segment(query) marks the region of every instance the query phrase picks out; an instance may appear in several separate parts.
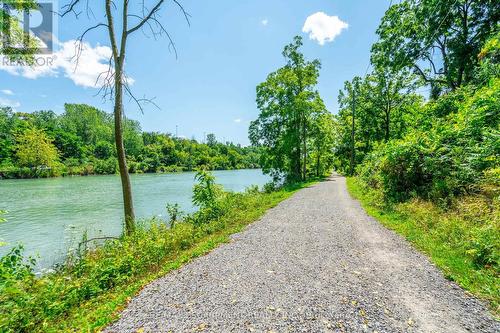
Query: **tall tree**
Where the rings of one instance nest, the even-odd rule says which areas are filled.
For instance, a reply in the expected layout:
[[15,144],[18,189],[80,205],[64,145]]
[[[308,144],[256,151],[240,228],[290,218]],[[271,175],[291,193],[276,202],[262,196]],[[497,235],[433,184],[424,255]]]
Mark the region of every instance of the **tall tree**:
[[410,115],[417,110],[422,102],[422,97],[414,93],[414,78],[405,71],[395,73],[388,70],[383,71],[378,68],[364,78],[356,77],[351,81],[345,82],[344,87],[339,93],[339,103],[340,109],[336,118],[339,129],[339,139],[336,154],[339,159],[342,168],[349,166],[350,173],[354,171],[354,167],[362,161],[365,155],[371,151],[378,142],[384,142],[401,137],[412,120]]
[[[369,93],[366,97],[369,101],[371,106],[374,110],[373,114],[377,115],[382,125],[381,133],[383,133],[383,140],[388,142],[391,138],[391,132],[394,128],[401,120],[401,113],[404,109],[404,103],[409,102],[413,98],[414,84],[415,81],[412,75],[403,70],[398,72],[393,72],[387,69],[376,69],[374,73],[370,74],[367,78]],[[396,137],[399,135],[395,134],[392,137]]]
[[[135,229],[135,216],[130,178],[128,171],[124,141],[124,116],[123,99],[124,93],[128,94],[142,110],[141,102],[148,101],[143,99],[138,99],[131,93],[125,73],[125,66],[127,43],[130,36],[144,28],[150,28],[154,35],[165,33],[170,40],[170,36],[160,21],[158,15],[166,0],[156,0],[149,8],[143,0],[141,7],[140,14],[135,14],[130,11],[130,0],[122,0],[120,9],[112,0],[103,0],[106,22],[100,22],[86,30],[79,38],[80,43],[88,32],[102,27],[106,28],[112,53],[108,75],[104,80],[103,92],[105,96],[111,96],[114,106],[114,133],[117,156],[122,187],[125,221],[125,232],[130,235]],[[64,7],[63,16],[72,13],[78,15],[75,10],[76,6],[85,1],[79,0],[73,0]],[[172,0],[181,10],[189,23],[188,15],[178,0]],[[129,21],[136,21],[130,25]],[[118,29],[114,25],[118,23]]]
[[309,133],[311,126],[311,114],[318,109],[314,107],[320,97],[315,87],[318,81],[320,65],[319,60],[307,61],[304,56],[299,50],[302,45],[302,38],[297,36],[291,44],[287,45],[282,53],[287,62],[285,66],[268,75],[267,80],[257,86],[257,105],[261,112],[257,120],[252,122],[249,129],[249,136],[252,143],[256,145],[261,145],[265,148],[262,157],[263,170],[277,178],[284,176],[290,181],[304,180],[307,175],[307,168],[308,150],[307,145]]
[[311,161],[313,164],[312,170],[314,170],[316,176],[318,177],[322,176],[333,163],[333,150],[335,135],[335,122],[332,114],[326,110],[326,108],[323,103],[318,100],[317,107],[320,109],[316,112],[314,112],[314,117],[312,120],[312,127],[311,132],[312,144]]
[[405,0],[400,3],[391,6],[385,14],[377,31],[380,40],[372,46],[372,62],[384,68],[389,67],[396,72],[404,68],[414,70],[426,84],[432,85],[435,90],[442,89],[453,90],[469,82],[473,77],[474,68],[478,62],[478,54],[485,41],[492,32],[499,27],[500,13],[500,7],[497,0]]
[[214,147],[217,143],[217,139],[215,135],[216,134],[210,133],[206,135],[206,141],[209,146]]

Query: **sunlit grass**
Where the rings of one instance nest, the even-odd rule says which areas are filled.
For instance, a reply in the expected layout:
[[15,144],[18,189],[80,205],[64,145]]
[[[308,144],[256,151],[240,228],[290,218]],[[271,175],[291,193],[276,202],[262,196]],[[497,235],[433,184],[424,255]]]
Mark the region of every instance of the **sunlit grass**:
[[384,225],[402,235],[418,249],[428,255],[433,262],[440,268],[447,279],[454,281],[463,288],[480,298],[488,301],[495,316],[500,316],[500,275],[498,263],[478,265],[474,259],[482,248],[491,249],[491,257],[498,259],[498,239],[500,239],[499,224],[499,206],[493,202],[493,207],[480,198],[464,198],[457,202],[453,208],[446,211],[429,202],[421,200],[412,200],[408,202],[389,206],[382,203],[381,196],[377,191],[368,189],[357,178],[347,178],[348,191],[355,198],[359,200],[368,214],[374,217]]

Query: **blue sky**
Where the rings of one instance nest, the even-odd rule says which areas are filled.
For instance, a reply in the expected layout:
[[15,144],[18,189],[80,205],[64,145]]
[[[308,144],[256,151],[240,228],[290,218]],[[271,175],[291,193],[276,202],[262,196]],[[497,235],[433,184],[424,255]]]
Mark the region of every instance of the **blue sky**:
[[[389,0],[272,0],[232,1],[228,0],[206,1],[184,0],[183,4],[191,16],[189,27],[177,8],[170,3],[161,10],[161,19],[176,43],[178,58],[168,50],[168,41],[165,37],[155,40],[140,32],[130,38],[126,68],[128,76],[133,80],[132,89],[137,96],[152,98],[159,107],[147,106],[142,114],[132,102],[126,102],[125,109],[128,117],[139,120],[144,130],[174,133],[177,124],[179,135],[201,139],[205,133],[215,133],[218,138],[248,145],[247,131],[249,123],[259,115],[255,103],[255,86],[266,79],[267,74],[283,65],[282,49],[296,34],[304,37],[303,51],[308,59],[321,59],[322,67],[318,89],[328,108],[333,113],[337,113],[337,96],[345,81],[356,75],[364,75],[369,61],[369,50],[376,37],[375,30],[389,4]],[[102,101],[93,85],[96,73],[104,66],[109,44],[104,29],[87,35],[88,50],[79,71],[75,72],[74,66],[62,61],[63,57],[74,50],[70,42],[95,21],[81,14],[78,20],[72,17],[59,19],[56,37],[59,41],[57,68],[40,69],[36,72],[0,66],[0,104],[13,106],[16,110],[26,112],[49,109],[62,114],[64,103],[86,103],[111,112],[111,103]],[[312,16],[307,25],[312,25],[313,39],[302,31],[307,18]],[[332,37],[344,23],[348,25],[330,42],[328,36]],[[99,18],[104,14],[100,8],[94,7],[95,16]]]

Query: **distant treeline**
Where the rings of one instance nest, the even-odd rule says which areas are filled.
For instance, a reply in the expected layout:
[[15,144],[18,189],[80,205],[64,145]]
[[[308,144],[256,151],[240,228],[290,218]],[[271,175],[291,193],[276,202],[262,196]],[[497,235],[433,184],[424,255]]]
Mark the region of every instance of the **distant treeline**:
[[[114,140],[114,128],[112,115],[91,106],[82,104],[65,104],[65,113],[58,115],[52,111],[38,111],[31,113],[14,112],[11,108],[0,108],[0,178],[24,178],[72,175],[113,174],[118,170]],[[154,132],[142,132],[139,122],[129,119],[124,119],[124,142],[127,155],[129,171],[133,173],[173,172],[194,170],[201,167],[210,170],[258,168],[260,155],[258,147],[244,147],[230,143],[218,143],[214,134],[207,134],[206,143],[200,143],[193,139],[176,138],[170,134]]]

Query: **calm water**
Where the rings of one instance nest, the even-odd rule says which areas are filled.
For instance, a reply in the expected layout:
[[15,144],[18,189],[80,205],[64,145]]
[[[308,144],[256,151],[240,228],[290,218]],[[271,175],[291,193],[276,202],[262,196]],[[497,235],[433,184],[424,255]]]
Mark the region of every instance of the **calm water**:
[[[26,180],[0,180],[0,208],[8,211],[6,223],[0,224],[0,238],[7,242],[8,246],[0,247],[0,256],[4,254],[15,244],[22,243],[25,247],[26,254],[39,256],[38,261],[39,268],[47,267],[61,260],[70,248],[75,247],[81,239],[84,232],[87,231],[89,238],[100,236],[118,236],[122,230],[122,202],[120,181],[118,176],[92,176],[88,177],[76,177]],[[194,173],[179,173],[177,174],[154,174],[132,175],[132,181],[136,214],[138,218],[146,218],[154,216],[166,217],[165,203],[178,203],[184,211],[194,211],[191,201],[192,188],[194,183]],[[261,186],[270,180],[259,170],[214,171],[217,183],[222,184],[226,190],[241,191],[253,184]]]

